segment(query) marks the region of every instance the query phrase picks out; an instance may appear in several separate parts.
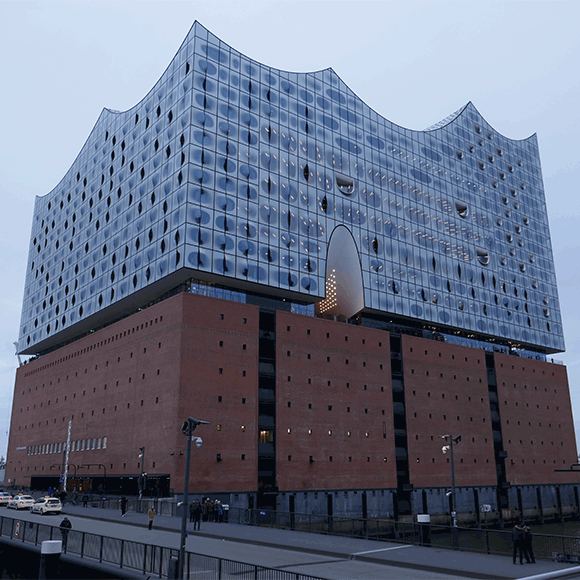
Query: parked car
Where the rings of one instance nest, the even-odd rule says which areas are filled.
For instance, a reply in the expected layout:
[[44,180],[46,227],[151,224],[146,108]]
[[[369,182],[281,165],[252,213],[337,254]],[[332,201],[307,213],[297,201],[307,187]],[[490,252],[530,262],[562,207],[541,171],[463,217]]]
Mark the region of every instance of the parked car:
[[12,499],[12,495],[6,492],[0,492],[0,506],[7,506],[8,502]]
[[19,509],[30,509],[34,505],[35,501],[33,497],[29,495],[15,495],[9,502],[7,506],[8,508]]
[[31,513],[38,513],[42,515],[49,513],[53,513],[60,514],[62,511],[62,505],[61,501],[57,498],[47,496],[38,499],[34,504],[31,509]]

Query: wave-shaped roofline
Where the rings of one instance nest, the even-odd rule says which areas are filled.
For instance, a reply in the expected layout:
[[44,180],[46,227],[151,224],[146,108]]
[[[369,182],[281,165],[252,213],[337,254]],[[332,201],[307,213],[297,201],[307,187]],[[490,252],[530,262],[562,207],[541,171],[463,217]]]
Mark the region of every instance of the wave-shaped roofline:
[[123,111],[119,111],[108,107],[103,108],[77,155],[62,178],[50,191],[43,195],[36,195],[36,201],[43,199],[55,193],[68,178],[76,162],[84,153],[92,136],[107,115],[112,115],[116,116],[129,114],[143,104],[157,88],[168,72],[180,53],[192,37],[196,37],[196,29],[200,28],[233,51],[262,67],[285,74],[302,75],[312,75],[328,71],[333,74],[356,99],[383,120],[399,128],[417,133],[432,133],[458,121],[471,107],[481,118],[489,128],[502,138],[515,143],[523,143],[537,138],[536,131],[524,139],[514,139],[506,136],[489,123],[471,101],[437,123],[423,130],[412,129],[399,124],[392,121],[377,111],[358,96],[333,68],[329,67],[315,71],[301,72],[283,70],[263,63],[244,54],[223,41],[204,26],[199,21],[195,20],[174,56],[150,90],[133,106]]

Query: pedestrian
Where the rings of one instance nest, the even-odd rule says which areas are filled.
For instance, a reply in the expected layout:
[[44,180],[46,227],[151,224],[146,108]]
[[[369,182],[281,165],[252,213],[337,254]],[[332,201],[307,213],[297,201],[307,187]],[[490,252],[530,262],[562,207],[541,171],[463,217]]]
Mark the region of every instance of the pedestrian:
[[85,493],[83,496],[82,500],[83,502],[83,507],[88,507],[89,495]]
[[199,500],[195,500],[194,513],[194,529],[200,530],[200,528],[202,509]]
[[221,523],[223,522],[223,516],[224,512],[222,503],[220,502],[222,501],[218,501],[217,504],[217,514],[218,516],[217,521]]
[[121,501],[121,507],[122,517],[125,517],[127,509],[127,498],[124,496],[122,496]]
[[148,515],[149,521],[148,529],[151,530],[156,513],[153,504],[148,511]]
[[202,506],[202,518],[204,522],[207,522],[208,520],[208,510],[209,498],[208,500],[207,497]]
[[524,524],[524,531],[525,535],[524,540],[524,554],[526,558],[527,563],[535,563],[535,559],[533,551],[532,539],[532,535],[530,527]]
[[190,523],[193,523],[194,521],[194,517],[195,501],[197,500],[193,500],[190,505],[189,507],[190,517]]
[[208,520],[209,522],[213,522],[214,520],[214,501],[212,500],[210,501],[208,501]]
[[61,503],[63,507],[65,506],[67,494],[65,490],[64,489],[60,492],[59,496]]
[[52,496],[53,491],[51,487],[49,487],[47,493],[48,496]]
[[75,487],[73,491],[71,498],[72,496],[72,501],[73,505],[77,506],[78,492]]
[[513,553],[513,564],[516,564],[516,553],[519,552],[519,556],[520,564],[523,564],[524,545],[525,539],[525,529],[523,525],[517,525],[512,529]]
[[64,516],[64,518],[60,524],[60,528],[62,539],[62,548],[65,553],[67,550],[68,535],[70,530],[72,529],[72,524],[68,518]]

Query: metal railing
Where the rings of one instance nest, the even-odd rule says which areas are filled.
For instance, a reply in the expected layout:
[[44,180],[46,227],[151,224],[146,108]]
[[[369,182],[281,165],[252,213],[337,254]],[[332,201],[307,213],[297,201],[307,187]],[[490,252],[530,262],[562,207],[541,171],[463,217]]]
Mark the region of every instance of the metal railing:
[[[170,559],[179,557],[179,549],[164,547],[74,530],[69,530],[66,542],[66,553],[81,558],[136,571],[162,578],[168,578],[169,565]],[[318,577],[215,557],[186,551],[185,560],[184,577],[189,579],[218,580],[234,578],[245,578],[275,580],[323,580]],[[25,543],[37,546],[46,540],[62,539],[60,527],[0,516],[0,536]]]
[[[383,519],[344,518],[319,515],[269,511],[256,509],[230,508],[229,513],[229,522],[244,525],[251,525],[380,541],[384,541],[501,555],[513,555],[512,531],[506,530],[459,527],[455,529],[448,525],[424,524]],[[580,537],[572,536],[559,536],[544,534],[533,534],[533,548],[535,557],[539,559],[576,563],[580,563]],[[452,541],[455,532],[456,542]]]

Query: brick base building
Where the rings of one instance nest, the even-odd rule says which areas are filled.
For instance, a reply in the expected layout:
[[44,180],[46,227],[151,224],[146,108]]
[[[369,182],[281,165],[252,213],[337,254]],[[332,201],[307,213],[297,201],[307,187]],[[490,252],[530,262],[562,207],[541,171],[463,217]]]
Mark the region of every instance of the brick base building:
[[[189,415],[211,422],[196,431],[204,445],[193,449],[190,492],[223,496],[231,505],[276,507],[287,510],[385,516],[408,512],[448,513],[445,492],[450,485],[449,455],[441,453],[443,434],[462,435],[461,445],[455,446],[455,473],[459,511],[475,516],[477,502],[514,508],[537,507],[544,493],[544,509],[577,509],[577,475],[555,471],[576,462],[576,448],[565,366],[406,334],[402,325],[390,331],[362,318],[353,324],[290,312],[290,303],[247,294],[246,303],[181,292],[18,368],[6,476],[12,484],[42,488],[58,485],[69,422],[71,426],[68,487],[136,493],[143,470],[146,493],[164,495],[183,486],[186,441],[179,428]],[[518,486],[532,487],[538,491],[522,493]],[[146,448],[143,467],[139,448]]]

